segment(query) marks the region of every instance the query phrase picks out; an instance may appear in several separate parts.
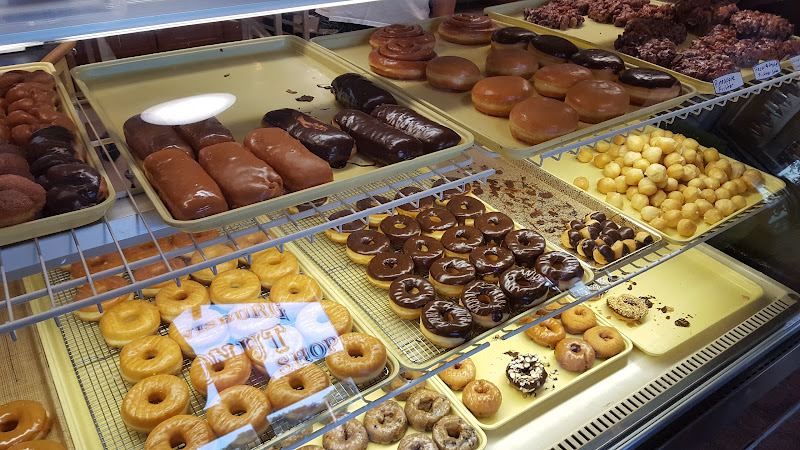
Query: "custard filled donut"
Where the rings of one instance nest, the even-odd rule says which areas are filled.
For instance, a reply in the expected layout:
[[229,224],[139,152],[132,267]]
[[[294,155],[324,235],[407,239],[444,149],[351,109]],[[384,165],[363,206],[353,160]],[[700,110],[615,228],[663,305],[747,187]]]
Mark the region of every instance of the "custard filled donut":
[[[163,262],[158,262],[138,268],[133,271],[133,277],[138,282],[146,281],[154,277],[165,274],[169,272],[167,265]],[[147,298],[155,297],[161,289],[175,282],[173,279],[167,281],[150,285],[141,289],[142,295]],[[181,258],[172,258],[168,260],[171,270],[176,270],[185,268],[186,264]],[[184,275],[179,277],[180,281],[189,280],[189,275]]]
[[155,334],[160,323],[160,317],[157,307],[151,303],[143,300],[131,300],[119,304],[106,311],[100,319],[99,324],[100,330],[107,344],[112,347],[120,348],[138,338]]
[[[427,197],[423,197],[413,202],[406,203],[398,206],[396,209],[399,214],[406,215],[415,218],[418,214],[420,212],[427,209],[433,208],[434,204],[434,199],[431,195]],[[407,186],[400,189],[399,193],[395,195],[395,200],[401,199],[417,193],[422,192],[421,188],[414,186]]]
[[285,314],[281,309],[281,305],[277,305],[273,303],[251,303],[237,306],[227,313],[226,317],[226,321],[230,336],[233,342],[243,342],[248,338],[264,330],[267,330],[279,324],[280,318]]
[[421,433],[413,433],[407,435],[400,440],[397,449],[400,450],[439,450],[438,446],[435,443],[427,434]]
[[189,403],[189,389],[185,382],[176,376],[162,374],[148,377],[135,384],[126,394],[121,404],[121,418],[128,428],[143,433],[149,433],[160,423],[170,418],[187,412]]
[[471,90],[476,83],[482,79],[480,70],[475,63],[465,58],[454,56],[440,56],[428,61],[426,68],[426,77],[429,84],[434,88],[458,92],[465,92]]
[[465,406],[478,418],[485,418],[490,417],[498,411],[502,402],[502,395],[498,387],[492,383],[486,380],[481,379],[479,380],[474,380],[467,384],[462,394],[462,400]]
[[441,242],[445,250],[445,256],[467,259],[471,252],[484,244],[483,234],[478,229],[471,226],[458,226],[449,229],[442,235]]
[[535,263],[537,258],[544,253],[546,244],[545,239],[538,233],[529,229],[519,229],[521,230],[512,231],[507,234],[503,240],[502,246],[510,250],[513,255],[517,265],[525,267],[532,267]]
[[508,117],[513,107],[520,102],[529,98],[533,95],[534,89],[530,82],[526,79],[516,76],[497,76],[484,79],[475,84],[472,90],[471,95],[473,105],[478,111],[491,116]]
[[550,283],[545,277],[539,274],[535,269],[518,267],[510,269],[503,273],[500,279],[499,285],[510,301],[512,308],[525,308],[537,305],[545,300],[548,296]]
[[458,195],[450,198],[446,206],[447,210],[454,215],[460,224],[470,226],[474,226],[474,219],[485,213],[485,206],[482,201],[470,196],[462,195]]
[[535,56],[531,53],[523,49],[512,48],[508,49],[491,51],[487,56],[485,64],[487,76],[491,77],[496,76],[519,76],[525,79],[530,79],[538,69],[538,63]]
[[247,385],[235,385],[220,391],[217,403],[207,409],[207,420],[216,435],[222,436],[248,425],[252,426],[257,435],[261,435],[266,432],[269,426],[267,416],[273,412],[268,398],[263,390]]
[[461,417],[450,415],[441,419],[434,425],[432,433],[433,440],[440,449],[448,449],[471,450],[477,447],[478,443],[478,436],[474,428],[461,418]]
[[297,316],[295,323],[296,328],[300,331],[303,336],[305,342],[309,345],[316,343],[329,343],[338,336],[351,332],[353,325],[352,318],[346,307],[331,300],[322,300],[318,302],[311,303],[304,307]]
[[273,376],[281,370],[282,365],[292,361],[293,355],[304,350],[305,342],[303,336],[296,328],[284,325],[278,325],[270,328],[261,330],[244,341],[246,352],[256,370],[267,376]]
[[565,252],[548,252],[538,257],[535,264],[536,271],[548,279],[554,286],[563,291],[567,290],[583,278],[584,270],[577,258]]
[[[77,290],[74,301],[80,301],[94,296],[125,287],[129,284],[124,278],[115,276],[93,280],[94,288],[94,293],[90,284],[83,285]],[[100,307],[97,305],[90,305],[75,311],[74,313],[77,318],[83,321],[94,322],[99,321],[105,311],[114,306],[126,301],[133,299],[133,292],[101,302]],[[102,308],[102,313],[99,308]]]
[[[234,260],[223,262],[215,266],[216,274],[212,271],[210,267],[192,273],[191,275],[194,280],[200,282],[201,284],[208,285],[212,282],[216,275],[226,271],[236,269],[239,262],[235,259]],[[199,251],[195,251],[190,259],[189,264],[192,265],[199,264],[207,260],[233,253],[233,249],[226,245],[216,244],[202,249],[202,253]]]
[[[465,359],[440,372],[438,375],[441,380],[452,390],[459,391],[463,389],[467,384],[475,379],[476,375],[476,367],[470,358],[465,358]],[[455,357],[448,358],[448,361],[455,358]]]
[[569,88],[582,81],[593,79],[591,71],[586,68],[575,64],[567,63],[547,66],[542,67],[534,76],[534,87],[540,95],[557,99],[564,99]]
[[367,58],[372,71],[380,75],[395,79],[408,80],[421,80],[426,78],[426,63],[437,56],[432,47],[405,40],[399,39],[372,50]]
[[175,248],[168,237],[161,238],[156,241],[150,241],[134,246],[123,249],[122,251],[126,261],[130,263],[152,257],[160,254],[158,249],[160,248],[161,253],[166,253],[176,249]]
[[422,389],[412,394],[406,402],[404,409],[409,425],[413,428],[420,431],[431,431],[436,423],[448,414],[451,408],[450,402],[444,395],[437,392],[426,389]]
[[604,326],[596,326],[589,329],[584,332],[583,338],[595,351],[596,358],[609,358],[618,354],[623,351],[625,347],[625,343],[620,333],[614,327]]
[[323,434],[323,448],[327,450],[366,450],[369,442],[367,432],[364,426],[356,418],[342,424]]
[[207,350],[193,360],[190,367],[190,381],[196,390],[205,396],[214,395],[232,386],[245,384],[251,375],[251,362],[244,350],[237,344],[225,344]]
[[414,263],[408,255],[401,253],[384,252],[377,255],[373,258],[367,266],[366,275],[368,281],[373,285],[381,289],[389,290],[393,281],[402,276],[414,274]]
[[679,81],[671,75],[658,69],[646,68],[633,68],[623,71],[618,81],[623,88],[629,93],[631,104],[643,106],[650,106],[678,96],[681,91],[681,86]]
[[566,331],[571,334],[582,334],[587,330],[595,326],[597,322],[595,313],[589,308],[583,305],[577,305],[561,313],[561,320]]
[[351,332],[340,336],[343,350],[327,355],[325,361],[332,375],[339,380],[351,379],[357,385],[362,385],[370,382],[380,376],[384,369],[386,361],[386,350],[384,344],[378,339],[365,333]]
[[457,304],[441,300],[430,302],[424,307],[420,318],[420,329],[423,335],[435,345],[446,348],[454,348],[464,343],[471,333],[473,320],[471,315],[467,309]]
[[[410,383],[424,375],[424,372],[410,371],[401,372],[389,385],[382,386],[382,390],[385,392],[392,392]],[[401,393],[396,395],[393,399],[400,401],[406,401],[410,395],[417,391],[425,388],[428,380],[424,380],[418,383]]]
[[435,261],[431,266],[429,273],[429,280],[434,287],[437,293],[447,297],[456,298],[460,297],[462,291],[465,285],[474,280],[476,276],[475,268],[467,261],[461,258],[445,256]]
[[407,239],[402,248],[402,252],[410,256],[415,265],[416,271],[422,275],[426,275],[434,261],[444,256],[444,247],[439,241],[431,237],[425,236],[418,236]]
[[275,303],[290,302],[315,302],[321,300],[323,297],[322,291],[318,283],[311,276],[300,274],[296,274],[286,276],[278,280],[273,286],[269,294],[269,300]]
[[[356,209],[359,211],[364,211],[368,209],[377,207],[390,201],[386,198],[379,195],[370,195],[372,196],[356,201]],[[378,227],[382,220],[390,216],[392,212],[391,210],[387,210],[386,212],[376,213],[369,215],[368,220],[370,227]]]
[[287,366],[269,380],[266,390],[267,395],[272,406],[275,411],[280,410],[290,405],[297,403],[330,386],[330,380],[327,374],[319,366],[310,363],[306,363],[297,368]]
[[[333,242],[340,243],[345,243],[350,233],[360,230],[364,230],[368,228],[368,220],[362,218],[340,225],[340,227],[329,228],[324,231],[325,235]],[[349,210],[342,210],[334,213],[328,217],[328,220],[332,221],[339,218],[348,216],[353,214],[353,212]]]
[[566,39],[552,35],[541,34],[531,38],[528,50],[536,56],[540,66],[544,66],[558,64],[566,63],[573,55],[579,51],[578,47]]
[[159,311],[162,321],[166,323],[170,323],[179,315],[184,311],[197,307],[210,304],[210,299],[207,289],[202,285],[194,281],[186,280],[181,282],[180,286],[173,282],[162,288],[155,297],[155,304]]
[[229,336],[226,319],[218,312],[207,306],[199,306],[186,310],[174,318],[168,329],[168,336],[178,343],[183,354],[189,358],[194,358],[198,354],[210,348],[227,343]]
[[616,81],[620,75],[625,69],[625,65],[622,59],[614,53],[606,50],[598,49],[584,49],[575,54],[570,58],[570,62],[585,67],[591,71],[595,80]]
[[[468,183],[449,189],[444,190],[440,195],[441,198],[435,198],[435,203],[441,206],[446,206],[450,199],[455,196],[464,195],[468,195],[472,192],[471,184]],[[460,178],[442,177],[432,183],[431,187],[437,187],[453,181],[458,181]]]
[[506,235],[514,230],[514,224],[512,219],[507,215],[500,212],[485,212],[474,219],[474,225],[484,235],[484,239],[487,245],[501,245]]
[[574,338],[565,338],[556,345],[555,352],[556,358],[560,366],[566,370],[574,372],[583,372],[591,368],[594,363],[596,355],[594,350],[585,340]]
[[411,238],[420,236],[421,232],[421,228],[414,218],[407,215],[398,214],[393,216],[388,217],[381,222],[379,226],[379,232],[387,236],[392,246],[396,248],[402,248],[406,240]]
[[509,125],[512,136],[521,141],[531,144],[538,144],[570,133],[578,129],[579,123],[579,116],[575,109],[557,100],[539,97],[534,97],[519,103],[513,108],[509,116]]
[[[86,259],[85,261],[91,275],[115,268],[123,266],[122,258],[118,253],[114,252]],[[81,262],[77,262],[70,265],[70,274],[72,279],[78,279],[86,276],[86,270]]]
[[412,274],[401,276],[392,282],[389,289],[389,306],[399,317],[409,320],[415,320],[419,318],[422,312],[422,309],[427,303],[436,300],[435,291],[433,285],[423,278]]
[[285,250],[282,253],[278,248],[272,247],[256,254],[252,256],[252,262],[250,269],[259,279],[261,287],[265,289],[270,289],[278,279],[299,273],[299,265],[294,254]]
[[457,13],[441,22],[438,28],[439,36],[446,41],[458,44],[489,44],[493,34],[498,28],[491,20],[488,16],[465,13]]
[[406,433],[408,426],[408,422],[403,409],[397,402],[391,400],[369,410],[364,416],[364,425],[370,442],[374,442],[380,444],[390,444],[399,441]]
[[43,439],[50,429],[52,424],[51,416],[41,403],[34,401],[19,400],[0,405],[0,441],[3,445],[3,448],[7,448],[16,444],[36,440]]
[[525,333],[532,341],[540,345],[553,348],[562,340],[566,337],[566,332],[563,326],[555,318],[550,318],[527,329]]
[[183,359],[180,348],[176,342],[165,336],[156,335],[139,338],[124,346],[120,353],[120,370],[122,379],[129,383],[136,383],[150,376],[161,374],[177,375],[181,370],[183,363]]
[[416,218],[421,230],[422,235],[431,237],[440,240],[445,231],[458,225],[456,217],[450,212],[446,210],[432,208],[419,212]]
[[505,27],[497,30],[492,34],[491,41],[491,50],[493,51],[511,48],[526,50],[530,42],[537,34],[532,31],[519,27]]
[[469,255],[469,260],[476,270],[476,277],[481,280],[491,283],[498,283],[502,273],[511,268],[514,264],[514,257],[510,250],[501,247],[491,246],[482,246],[473,250]]
[[211,283],[209,290],[209,296],[212,303],[219,305],[226,305],[242,303],[255,303],[263,301],[260,297],[261,291],[261,284],[258,276],[254,273],[245,269],[234,269],[219,274]]
[[593,80],[579,82],[568,89],[564,102],[568,105],[573,107],[578,113],[582,122],[593,123],[599,123],[624,114],[627,112],[630,102],[630,98],[626,90],[616,83],[607,81]]
[[513,387],[525,394],[531,394],[544,384],[547,378],[547,372],[541,359],[535,354],[525,353],[527,354],[520,354],[513,358],[506,368],[506,377]]
[[436,39],[432,32],[426,31],[418,24],[413,25],[393,24],[377,29],[371,36],[369,42],[372,48],[378,48],[391,42],[398,39],[402,39],[406,41],[415,43],[432,48],[435,46]]
[[485,328],[490,328],[507,320],[509,315],[510,307],[508,300],[501,288],[496,285],[483,281],[476,280],[466,285],[461,295],[461,302],[473,317],[473,321],[478,325]]
[[641,298],[626,294],[622,294],[617,296],[611,296],[606,299],[607,305],[616,317],[627,322],[634,322],[643,320],[649,312],[648,304]]
[[195,449],[203,446],[216,440],[217,436],[207,422],[193,415],[180,414],[169,418],[160,423],[150,432],[145,443],[144,450],[162,450],[179,447],[189,449]]

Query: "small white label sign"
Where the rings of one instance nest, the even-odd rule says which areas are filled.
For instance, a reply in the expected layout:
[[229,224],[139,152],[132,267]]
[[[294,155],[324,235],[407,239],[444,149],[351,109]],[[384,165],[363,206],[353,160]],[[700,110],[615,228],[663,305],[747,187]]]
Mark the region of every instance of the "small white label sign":
[[793,56],[795,57],[790,58],[790,62],[791,62],[793,66],[795,71],[800,71],[800,55]]
[[713,81],[714,89],[717,94],[722,94],[736,89],[743,86],[744,84],[743,78],[741,72],[735,72],[731,73],[715,78]]
[[779,61],[775,60],[769,60],[753,66],[754,75],[757,80],[762,80],[773,76],[779,73],[781,69]]

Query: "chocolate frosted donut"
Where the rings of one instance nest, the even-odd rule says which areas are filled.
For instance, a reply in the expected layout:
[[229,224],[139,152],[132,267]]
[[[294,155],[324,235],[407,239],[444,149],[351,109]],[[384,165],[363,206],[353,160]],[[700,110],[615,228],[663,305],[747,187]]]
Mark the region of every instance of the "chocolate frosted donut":
[[510,383],[517,389],[526,394],[530,394],[543,385],[547,378],[547,372],[543,363],[537,355],[531,354],[518,354],[508,365],[506,369],[506,376]]
[[389,216],[381,221],[379,227],[379,231],[387,236],[394,247],[401,248],[406,240],[412,237],[420,236],[421,230],[415,219],[408,216],[399,215]]
[[510,300],[513,307],[528,307],[537,305],[546,299],[551,283],[543,276],[538,273],[533,269],[525,268],[513,268],[502,274],[499,285]]
[[[414,217],[421,211],[433,207],[434,199],[430,197],[424,197],[417,200],[418,206],[414,206],[413,202],[407,203],[397,206],[398,213]],[[395,195],[395,200],[403,198],[407,196],[422,192],[421,188],[414,186],[407,186],[399,190],[401,192]]]
[[484,243],[483,234],[476,228],[469,226],[458,226],[447,230],[442,236],[441,241],[447,256],[451,256],[463,258],[468,258],[469,254]]
[[479,216],[485,212],[485,206],[481,201],[473,197],[462,195],[452,196],[447,204],[447,210],[455,216],[459,223],[470,226],[472,226],[475,218]]
[[[359,211],[363,211],[389,202],[388,198],[378,195],[375,195],[356,201],[356,209]],[[375,227],[379,225],[381,221],[390,215],[391,211],[387,209],[385,212],[376,213],[369,215],[369,225]]]
[[347,248],[347,254],[350,259],[359,264],[367,264],[377,254],[391,251],[391,246],[389,240],[385,235],[373,230],[358,230],[349,235],[346,242]]
[[487,212],[482,214],[474,219],[474,226],[482,232],[487,243],[493,243],[499,246],[507,234],[513,230],[514,226],[513,220],[508,216],[500,212]]
[[453,214],[445,210],[431,208],[420,212],[417,216],[416,219],[420,226],[423,235],[429,236],[440,240],[445,231],[458,225],[456,218]]
[[528,49],[537,56],[540,66],[567,62],[573,55],[579,51],[578,47],[566,39],[552,35],[537,35],[531,39]]
[[488,283],[483,281],[475,280],[466,285],[461,295],[461,302],[471,314],[475,323],[485,328],[490,328],[508,319],[510,308],[508,300],[501,288],[494,284]]
[[492,50],[495,50],[507,48],[513,48],[526,49],[528,44],[537,34],[531,31],[521,27],[506,27],[498,30],[493,33],[491,39],[491,46]]
[[495,283],[499,281],[500,275],[514,265],[514,257],[510,250],[496,246],[482,246],[473,250],[469,255],[469,261],[475,266],[477,277],[488,282]]
[[609,51],[600,49],[585,49],[576,53],[570,58],[570,62],[584,67],[591,70],[595,78],[610,81],[614,81],[625,69],[625,64],[619,56]]
[[417,271],[423,274],[427,273],[432,263],[436,260],[444,256],[444,248],[438,240],[428,236],[416,236],[406,240],[402,248],[402,252],[410,256],[415,265]]
[[[290,214],[296,214],[300,212],[307,211],[323,205],[327,202],[327,197],[321,197],[321,198],[313,200],[309,202],[303,203],[289,207],[288,210]],[[287,190],[284,194],[288,193]]]
[[509,232],[503,240],[502,246],[510,250],[514,256],[517,265],[525,267],[532,267],[538,257],[545,251],[545,239],[538,233],[528,228]]
[[584,271],[577,258],[564,252],[550,252],[542,255],[536,260],[535,267],[536,271],[544,276],[555,286],[562,290],[566,290],[576,283],[580,281],[583,275]]
[[619,82],[628,92],[631,98],[631,102],[638,105],[651,105],[667,99],[676,97],[680,93],[681,89],[680,83],[676,78],[669,74],[660,70],[649,68],[631,68],[623,72],[619,77]]
[[[471,184],[466,184],[455,188],[447,189],[441,193],[441,200],[436,198],[436,203],[443,206],[447,206],[446,205],[452,197],[459,195],[466,195],[470,194],[471,190]],[[458,180],[455,178],[443,177],[445,178],[440,178],[433,182],[431,186],[433,187],[437,187],[450,182]]]
[[429,279],[438,293],[446,296],[455,298],[460,296],[464,286],[475,279],[476,273],[475,268],[467,261],[461,258],[449,257],[444,257],[434,261],[430,268]]
[[[325,230],[326,236],[334,242],[341,243],[345,243],[350,233],[356,231],[368,229],[368,223],[366,219],[361,218],[341,225],[339,230],[337,227],[330,228]],[[331,221],[353,214],[353,212],[349,210],[341,210],[332,214],[327,218]]]
[[392,282],[400,276],[413,274],[414,268],[414,264],[409,256],[401,253],[396,253],[384,252],[374,256],[367,266],[367,277],[368,281],[377,287],[388,290]]
[[438,300],[426,304],[420,317],[420,328],[423,334],[427,338],[437,345],[448,348],[453,348],[463,343],[469,336],[471,332],[473,320],[471,315],[467,309],[455,303],[442,300]]
[[436,300],[435,290],[431,283],[421,277],[414,275],[403,275],[392,282],[389,289],[390,308],[402,318],[411,320],[416,319],[420,316],[423,307],[428,303]]

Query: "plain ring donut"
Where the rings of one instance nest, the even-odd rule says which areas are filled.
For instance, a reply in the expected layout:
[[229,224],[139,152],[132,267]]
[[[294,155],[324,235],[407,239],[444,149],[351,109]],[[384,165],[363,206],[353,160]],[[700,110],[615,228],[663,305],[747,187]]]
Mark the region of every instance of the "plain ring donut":
[[206,288],[201,284],[191,280],[182,280],[180,287],[173,281],[158,292],[155,297],[155,304],[158,309],[163,322],[170,323],[185,310],[204,305],[210,305],[210,301],[209,294]]
[[251,375],[251,360],[240,346],[231,344],[225,344],[217,347],[210,349],[196,357],[192,362],[190,368],[190,380],[194,388],[204,396],[208,396],[210,389],[214,394],[233,386],[245,384]]
[[244,385],[236,385],[223,390],[219,393],[218,402],[207,410],[207,420],[216,435],[223,436],[244,426],[251,425],[257,435],[261,435],[267,431],[269,424],[267,417],[272,411],[269,400],[265,392],[252,386]]
[[623,351],[625,347],[625,343],[620,333],[615,328],[607,326],[595,326],[584,333],[584,339],[595,351],[596,358],[609,358],[618,354]]
[[478,418],[483,418],[490,417],[498,411],[502,402],[502,395],[498,387],[492,383],[486,380],[481,379],[479,380],[474,380],[467,384],[462,394],[462,400],[465,406]]
[[0,406],[0,443],[4,444],[4,448],[22,442],[41,439],[45,436],[50,429],[52,424],[51,418],[48,412],[41,403],[35,401],[20,400],[7,403]]
[[370,382],[382,374],[386,363],[387,353],[384,345],[379,339],[364,333],[353,332],[343,334],[340,338],[343,350],[328,355],[325,359],[328,368],[333,376],[339,380],[351,379],[357,385],[362,385]]
[[566,331],[571,334],[582,334],[589,329],[596,325],[596,315],[591,309],[583,305],[577,305],[561,313],[561,320]]
[[173,340],[167,337],[158,335],[139,338],[124,346],[120,353],[120,370],[123,380],[132,384],[150,376],[161,374],[178,375],[183,365],[183,358],[179,345]]
[[189,389],[185,382],[173,375],[154,375],[136,383],[126,394],[121,404],[121,416],[124,423],[131,429],[144,433],[148,433],[160,423],[173,416],[187,413],[189,402]]
[[172,417],[164,421],[154,428],[149,434],[144,447],[145,450],[163,450],[167,448],[174,448],[184,444],[184,448],[199,448],[217,439],[217,437],[207,422],[195,416],[183,414]]
[[119,348],[123,347],[137,338],[155,334],[160,323],[160,317],[157,306],[145,300],[131,300],[119,304],[106,311],[98,322],[101,333],[109,346]]

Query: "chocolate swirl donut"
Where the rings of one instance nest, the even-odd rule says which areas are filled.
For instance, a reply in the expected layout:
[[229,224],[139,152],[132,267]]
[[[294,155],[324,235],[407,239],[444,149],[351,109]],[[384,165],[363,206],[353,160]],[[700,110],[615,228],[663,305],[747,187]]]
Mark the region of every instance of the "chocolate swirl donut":
[[382,220],[379,226],[379,231],[388,237],[393,247],[401,248],[407,239],[419,236],[421,232],[420,226],[414,218],[408,216],[397,214],[399,215],[390,216]]
[[466,339],[470,334],[472,327],[472,317],[467,309],[457,304],[448,301],[440,300],[426,303],[421,316],[421,324],[431,333],[437,336]]
[[382,253],[391,251],[389,239],[385,235],[373,230],[359,230],[353,232],[348,236],[346,244],[348,249],[358,254],[362,255],[373,256]]
[[480,246],[469,253],[469,261],[475,266],[476,272],[478,277],[486,281],[497,282],[501,274],[512,267],[515,261],[513,255],[510,250],[496,246]]
[[479,200],[473,197],[463,195],[459,195],[451,198],[446,207],[448,211],[452,213],[460,223],[472,226],[474,219],[485,212],[485,205]]
[[480,246],[484,244],[483,234],[476,228],[469,226],[458,226],[448,230],[442,235],[441,242],[449,256],[458,256],[466,258],[470,252]]
[[377,255],[373,258],[367,266],[367,275],[372,278],[379,281],[392,281],[403,275],[409,275],[413,273],[414,265],[410,257],[401,253],[384,252]]
[[[535,267],[536,271],[548,279],[554,285],[563,290],[569,289],[573,285],[582,279],[584,270],[577,258],[564,252],[550,252],[542,255],[536,260]],[[605,246],[602,245],[597,247],[596,251],[600,248]]]
[[457,222],[456,217],[446,210],[436,209],[431,208],[420,212],[417,216],[416,219],[420,226],[422,233],[434,237],[440,237],[447,230],[458,225]]
[[462,303],[470,313],[475,321],[481,326],[489,328],[502,322],[508,318],[510,307],[508,300],[501,288],[494,284],[476,280],[466,285],[462,293],[461,298]]
[[435,291],[432,285],[425,279],[415,275],[403,275],[392,282],[389,291],[390,300],[401,307],[411,309],[418,309],[422,308],[428,303],[436,300]]
[[514,230],[514,221],[508,216],[500,212],[487,212],[480,215],[474,219],[474,226],[482,232],[487,243],[493,243],[497,245],[501,244],[506,235]]
[[511,251],[514,256],[517,265],[528,267],[532,267],[540,255],[544,252],[546,243],[544,238],[538,233],[529,229],[523,229],[509,232],[503,240],[503,246]]
[[427,273],[432,263],[436,260],[444,256],[444,248],[438,240],[428,236],[416,236],[406,240],[402,248],[402,252],[410,256],[418,272],[423,273]]
[[455,286],[459,285],[463,286],[474,280],[476,273],[475,268],[467,261],[461,258],[449,257],[444,257],[435,261],[431,266],[430,271],[430,275],[432,279],[441,284]]
[[551,283],[543,276],[538,273],[533,269],[527,268],[513,268],[503,273],[500,279],[500,286],[503,291],[511,301],[514,307],[528,307],[537,305],[545,300]]

